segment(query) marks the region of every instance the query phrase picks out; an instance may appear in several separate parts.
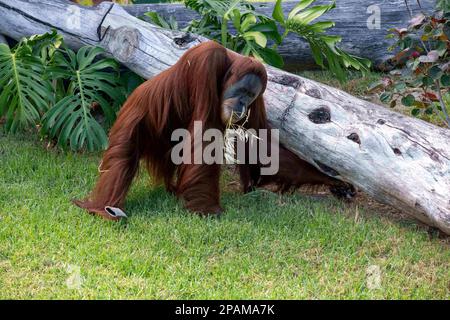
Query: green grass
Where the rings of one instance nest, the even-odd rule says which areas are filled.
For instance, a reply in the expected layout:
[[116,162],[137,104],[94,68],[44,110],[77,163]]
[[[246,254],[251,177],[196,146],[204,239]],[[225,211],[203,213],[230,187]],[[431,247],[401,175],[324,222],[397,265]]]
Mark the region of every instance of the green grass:
[[[312,198],[298,194],[281,196],[264,191],[243,195],[235,191],[236,177],[226,171],[222,180],[223,204],[227,211],[220,219],[203,219],[184,211],[176,199],[159,187],[152,186],[146,173],[142,173],[132,189],[127,202],[128,221],[111,223],[89,215],[70,204],[70,199],[84,197],[95,183],[99,155],[85,155],[46,150],[44,143],[24,136],[0,136],[0,158],[2,166],[0,173],[0,299],[11,298],[74,298],[219,299],[236,298],[345,299],[391,298],[400,299],[450,299],[450,254],[449,239],[440,239],[409,219],[387,215],[380,209],[362,211],[361,206],[344,204],[332,198]],[[325,70],[300,74],[364,97],[368,84],[376,79],[377,73],[361,78],[355,73],[342,86]],[[381,285],[377,288],[369,288],[367,271],[375,265],[381,270]],[[66,285],[74,267],[79,269],[82,277],[81,286],[73,287]],[[360,218],[355,219],[356,210]]]
[[[449,270],[450,252],[447,240],[428,235],[426,229],[406,220],[393,219],[363,210],[355,223],[355,207],[343,204],[331,198],[316,199],[300,195],[280,196],[264,191],[241,195],[228,184],[236,178],[228,174],[223,180],[223,204],[227,211],[220,219],[204,219],[187,213],[174,198],[160,188],[151,186],[146,175],[142,173],[129,195],[126,207],[130,217],[126,222],[113,223],[91,216],[70,204],[70,199],[86,195],[95,181],[99,156],[47,151],[40,141],[22,136],[0,136],[0,299],[31,298],[35,299],[90,298],[98,299],[123,298],[169,299],[288,298],[351,298],[449,299]],[[380,266],[382,287],[371,289],[367,286],[367,268],[372,265]],[[66,283],[70,274],[68,266],[79,267],[83,281],[79,288],[70,288]]]

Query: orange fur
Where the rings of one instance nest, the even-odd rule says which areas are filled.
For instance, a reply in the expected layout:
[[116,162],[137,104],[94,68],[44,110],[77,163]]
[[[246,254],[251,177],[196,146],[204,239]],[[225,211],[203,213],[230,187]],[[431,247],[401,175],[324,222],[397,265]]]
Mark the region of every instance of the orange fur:
[[[100,168],[100,176],[94,189],[87,200],[74,200],[75,204],[107,219],[119,219],[105,212],[105,206],[123,207],[125,198],[142,159],[156,182],[164,183],[167,190],[182,199],[187,209],[202,214],[221,213],[219,183],[220,165],[190,164],[174,165],[170,157],[172,148],[177,143],[170,141],[173,130],[180,128],[188,129],[193,137],[193,121],[202,121],[204,131],[210,128],[225,129],[221,119],[221,103],[223,92],[246,74],[252,73],[258,76],[263,84],[263,90],[250,107],[251,113],[244,127],[256,129],[268,128],[262,93],[266,87],[267,77],[264,66],[255,59],[242,56],[227,50],[215,42],[209,41],[188,50],[175,65],[139,86],[131,95],[120,110],[118,117],[109,134],[109,147],[104,153]],[[285,185],[300,186],[303,182],[334,183],[334,180],[328,177],[287,150],[282,148],[280,160],[281,170],[277,176],[260,178],[259,173],[260,165],[239,165],[244,191],[249,191],[252,187],[272,182],[276,183],[286,189]]]
[[[164,183],[167,189],[183,199],[186,207],[191,210],[202,214],[217,213],[221,211],[219,199],[219,185],[220,165],[181,164],[178,168],[171,162],[170,155],[174,143],[170,141],[172,131],[178,128],[192,129],[194,121],[202,121],[204,130],[210,128],[225,129],[220,117],[221,96],[225,88],[247,73],[253,73],[259,76],[264,84],[267,80],[264,66],[254,59],[230,53],[225,48],[211,41],[197,46],[187,51],[175,65],[139,86],[125,102],[109,135],[109,146],[102,159],[100,177],[90,197],[84,201],[74,200],[76,205],[107,218],[111,218],[104,210],[105,206],[122,207],[129,188],[139,166],[140,159],[144,160],[150,173],[156,181]],[[261,96],[257,98],[258,109],[251,106],[253,115],[263,106]]]

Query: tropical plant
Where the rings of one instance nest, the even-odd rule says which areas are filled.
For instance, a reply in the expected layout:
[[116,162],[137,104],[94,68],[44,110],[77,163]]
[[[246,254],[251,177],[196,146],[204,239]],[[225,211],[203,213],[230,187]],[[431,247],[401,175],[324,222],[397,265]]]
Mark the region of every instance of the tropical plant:
[[437,9],[447,11],[445,12],[449,12],[450,10],[450,1],[448,0],[438,0],[436,4]]
[[123,97],[127,97],[141,84],[145,81],[145,79],[130,70],[125,68],[125,70],[120,70],[119,85],[120,85],[118,89],[120,89]]
[[339,36],[325,34],[327,30],[336,24],[331,21],[327,21],[313,22],[326,13],[335,8],[335,4],[334,0],[331,4],[311,6],[317,0],[301,0],[291,11],[286,18],[284,15],[282,5],[282,0],[277,0],[275,4],[272,16],[285,30],[282,36],[283,41],[290,32],[294,32],[306,40],[310,45],[315,62],[320,66],[324,68],[327,66],[332,73],[342,82],[346,79],[346,75],[345,70],[350,67],[365,73],[369,71],[371,64],[369,60],[352,55],[339,48],[338,44],[343,39]]
[[[201,18],[192,20],[182,31],[197,33],[219,42],[228,48],[244,55],[251,55],[267,63],[277,67],[283,67],[283,58],[277,53],[277,48],[290,32],[294,32],[308,41],[311,47],[313,55],[317,64],[323,67],[327,67],[342,81],[346,79],[345,69],[351,67],[364,72],[368,70],[371,62],[346,53],[336,45],[341,41],[340,37],[325,34],[326,30],[335,25],[330,21],[312,23],[318,18],[335,7],[334,2],[328,5],[310,6],[317,0],[301,0],[285,18],[282,9],[282,0],[277,0],[271,17],[256,12],[253,4],[240,0],[185,0],[185,6],[199,13]],[[167,20],[154,12],[150,12],[145,15],[150,18],[151,22],[161,27],[171,29],[178,29],[178,25],[172,16]],[[279,31],[279,26],[284,30],[282,35]],[[235,30],[229,30],[232,24]]]
[[[104,125],[109,126],[115,119],[116,112],[123,99],[121,91],[116,88],[120,86],[118,79],[118,64],[112,59],[104,58],[96,59],[104,52],[102,48],[85,46],[76,53],[70,49],[66,48],[57,51],[53,57],[52,65],[47,69],[52,79],[67,82],[65,96],[47,111],[42,120],[42,127],[43,133],[57,140],[59,145],[63,147],[69,145],[72,150],[78,150],[83,148],[92,151],[106,148],[108,139],[104,128],[99,122],[99,113],[104,117]],[[112,100],[114,104],[110,105]]]
[[406,107],[411,108],[411,115],[425,117],[435,116],[450,127],[450,9],[447,2],[443,1],[439,4],[444,9],[431,16],[426,16],[422,13],[412,18],[407,28],[397,29],[391,29],[390,38],[395,38],[397,42],[389,49],[397,51],[395,61],[404,61],[404,68],[392,70],[388,76],[371,86],[372,91],[381,90],[380,100],[389,104],[394,108],[399,100]]
[[[238,0],[225,0],[221,1],[213,0],[185,0],[186,7],[199,13],[201,18],[192,20],[182,31],[195,33],[203,35],[220,43],[230,49],[245,55],[252,55],[272,65],[279,67],[283,67],[283,61],[280,55],[274,50],[267,46],[270,40],[278,44],[280,44],[281,38],[274,20],[264,15],[257,13],[252,5],[246,1]],[[144,15],[150,18],[151,22],[161,27],[169,29],[178,29],[178,25],[172,16],[167,19],[165,19],[155,12],[149,12]],[[234,31],[229,30],[231,25],[234,26]]]
[[50,50],[53,50],[58,45],[51,41],[55,35],[49,34],[39,36],[35,36],[21,41],[11,50],[7,44],[0,44],[0,117],[5,117],[5,124],[4,128],[9,132],[14,132],[20,129],[36,125],[47,110],[54,101],[53,89],[50,81],[45,76],[45,71],[46,67],[43,61]]
[[86,149],[90,151],[104,149],[107,144],[106,130],[115,120],[116,112],[126,96],[144,80],[131,71],[125,70],[119,78],[119,65],[114,60],[100,57],[104,49],[89,46],[83,47],[77,53],[65,47],[61,36],[54,32],[22,39],[12,50],[5,44],[0,44],[0,118],[4,118],[4,129],[8,132],[14,132],[25,128],[40,127],[41,134],[57,141],[62,148],[69,146],[73,150]]

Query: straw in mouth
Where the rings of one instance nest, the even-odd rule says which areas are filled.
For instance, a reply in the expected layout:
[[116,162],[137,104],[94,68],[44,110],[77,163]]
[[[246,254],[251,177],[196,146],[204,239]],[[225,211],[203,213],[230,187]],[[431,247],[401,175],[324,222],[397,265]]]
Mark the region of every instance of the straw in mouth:
[[[241,124],[237,124],[233,122],[233,118],[236,113],[233,110],[226,127],[224,138],[224,155],[226,163],[233,164],[239,164],[239,160],[236,157],[235,143],[237,138],[246,142],[252,139],[259,140],[260,138],[243,126],[248,122],[251,110],[248,110],[245,117],[245,121]],[[240,120],[244,117],[240,116],[241,118],[237,120]]]

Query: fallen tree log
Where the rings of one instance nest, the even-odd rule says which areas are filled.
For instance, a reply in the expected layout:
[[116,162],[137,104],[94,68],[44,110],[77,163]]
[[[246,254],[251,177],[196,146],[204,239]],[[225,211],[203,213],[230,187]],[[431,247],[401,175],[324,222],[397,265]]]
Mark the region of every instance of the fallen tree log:
[[[343,40],[340,46],[352,54],[367,58],[373,62],[376,67],[385,68],[389,66],[385,64],[392,56],[386,49],[393,41],[385,38],[390,28],[405,28],[412,16],[422,12],[432,12],[435,7],[436,0],[421,1],[421,8],[416,1],[408,1],[408,7],[405,0],[394,0],[363,3],[361,0],[341,0],[336,2],[336,9],[317,20],[332,20],[337,24],[331,29],[330,33],[342,36]],[[290,33],[283,43],[277,48],[285,61],[285,67],[291,70],[305,69],[305,66],[310,67],[315,65],[308,43],[294,33]],[[168,3],[170,4],[145,4],[124,6],[125,10],[132,15],[138,17],[149,11],[154,11],[165,17],[174,16],[181,27],[185,27],[191,20],[199,18],[197,13],[188,9],[182,4]],[[274,3],[268,2],[253,3],[256,11],[271,17]],[[298,1],[283,1],[283,10],[286,17]],[[317,4],[331,3],[329,0],[317,0]]]
[[[386,203],[411,214],[421,221],[450,234],[450,131],[410,117],[393,112],[386,108],[354,97],[339,90],[268,66],[269,81],[265,95],[269,120],[275,128],[279,128],[281,142],[291,150],[327,174],[351,183],[382,203]],[[187,49],[207,40],[199,36],[160,29],[129,15],[120,6],[106,3],[94,8],[79,7],[62,0],[0,0],[0,32],[15,39],[56,29],[64,36],[67,43],[75,49],[85,44],[101,46],[111,55],[137,73],[146,78],[150,78],[174,64]]]

